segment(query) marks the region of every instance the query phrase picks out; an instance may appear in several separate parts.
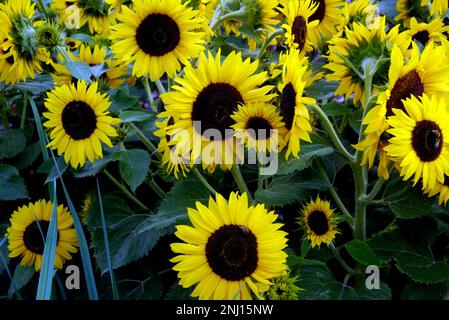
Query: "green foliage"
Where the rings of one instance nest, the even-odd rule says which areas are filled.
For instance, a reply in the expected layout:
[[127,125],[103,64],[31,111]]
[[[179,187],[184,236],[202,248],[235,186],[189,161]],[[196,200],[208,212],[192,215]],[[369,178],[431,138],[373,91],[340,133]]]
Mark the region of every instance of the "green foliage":
[[92,75],[92,71],[90,67],[86,62],[70,61],[65,63],[65,65],[71,74],[71,75],[77,79],[86,81],[87,82],[89,81]]
[[[110,96],[111,106],[110,108],[111,112],[117,112],[122,111],[138,106],[138,98],[130,95],[129,91],[127,87],[121,87],[116,90],[115,95],[113,92]],[[122,121],[124,121],[122,115],[121,117]]]
[[26,138],[22,130],[18,129],[10,129],[0,133],[0,159],[13,157],[17,155],[25,149],[26,143]]
[[27,198],[28,194],[27,189],[23,180],[20,176],[18,171],[15,167],[8,165],[0,163],[0,200],[11,200]]
[[13,279],[9,288],[8,292],[8,296],[12,297],[12,296],[30,282],[33,277],[35,273],[34,267],[26,267],[19,265],[17,265],[14,272]]
[[349,254],[358,262],[365,265],[380,265],[381,263],[373,251],[368,245],[367,243],[359,240],[353,240],[345,244],[345,247]]
[[130,187],[133,192],[142,184],[149,170],[150,162],[151,162],[150,155],[146,151],[139,149],[131,149],[123,151],[114,154],[113,158],[118,159],[120,163],[119,165],[120,173],[122,177]]

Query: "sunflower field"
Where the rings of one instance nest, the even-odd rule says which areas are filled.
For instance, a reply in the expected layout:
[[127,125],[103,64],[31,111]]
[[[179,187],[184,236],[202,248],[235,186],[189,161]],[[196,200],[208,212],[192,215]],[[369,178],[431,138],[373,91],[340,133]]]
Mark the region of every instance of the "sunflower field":
[[447,0],[71,0],[0,0],[0,275],[0,300],[374,300],[449,299],[449,140],[449,13]]

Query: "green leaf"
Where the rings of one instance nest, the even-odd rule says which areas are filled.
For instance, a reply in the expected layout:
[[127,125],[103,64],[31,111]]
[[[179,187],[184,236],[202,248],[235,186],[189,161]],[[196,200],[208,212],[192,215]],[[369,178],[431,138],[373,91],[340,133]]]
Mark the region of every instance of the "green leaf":
[[25,185],[23,180],[20,176],[18,171],[15,167],[8,165],[4,164],[0,164],[0,200],[14,200],[19,199],[28,198],[28,193]]
[[449,266],[446,262],[440,261],[435,261],[434,256],[429,246],[415,240],[413,241],[402,236],[398,228],[392,230],[381,232],[368,240],[368,244],[383,263],[395,259],[397,268],[403,273],[408,275],[417,282],[428,283],[438,283],[449,279]]
[[133,192],[143,183],[148,172],[151,161],[150,155],[144,150],[140,149],[130,149],[116,154],[116,155],[120,162],[119,167],[121,176],[130,187]]
[[10,129],[0,133],[0,159],[13,157],[17,155],[25,149],[26,143],[26,138],[22,130],[18,129]]
[[353,240],[345,244],[345,247],[349,254],[358,262],[365,265],[375,265],[380,266],[381,262],[376,256],[372,249],[368,245],[367,243],[359,240]]
[[441,300],[441,296],[438,291],[439,288],[435,285],[426,285],[414,283],[408,283],[405,287],[401,293],[401,299],[404,300]]
[[48,74],[35,75],[37,76],[33,79],[29,79],[25,82],[19,83],[14,85],[13,87],[20,90],[21,91],[26,91],[30,92],[34,95],[39,95],[44,92],[49,90],[54,87],[54,85],[52,77]]
[[86,62],[70,61],[69,62],[65,62],[65,65],[71,74],[71,75],[77,79],[86,81],[87,82],[89,81],[92,75],[92,72],[90,67],[89,66]]
[[[9,257],[8,258],[9,251],[7,247],[8,243],[7,239],[5,238],[1,239],[0,237],[0,274],[8,267]],[[1,235],[5,234],[4,230],[3,225],[0,225],[0,235]]]
[[92,42],[92,37],[90,35],[81,33],[77,33],[70,36],[71,41],[72,40],[75,40],[84,42],[88,43]]
[[39,142],[36,142],[25,147],[25,149],[16,156],[8,161],[8,163],[13,164],[17,169],[22,170],[27,168],[36,161],[38,157],[41,152],[39,144]]
[[321,100],[326,100],[332,97],[334,92],[337,88],[338,86],[338,82],[328,82],[324,79],[320,79],[322,80],[317,81],[305,90],[304,96],[312,97]]
[[255,194],[255,198],[257,202],[266,204],[275,207],[282,207],[300,200],[306,199],[310,194],[310,190],[318,189],[322,190],[327,188],[326,182],[317,176],[308,177],[305,179],[300,176],[275,176],[272,180],[267,189],[258,189]]
[[430,215],[433,213],[433,205],[436,200],[423,195],[421,191],[414,187],[411,191],[409,190],[405,195],[398,199],[393,200],[388,202],[388,205],[391,210],[398,218],[407,219],[413,219],[421,216]]
[[120,112],[119,118],[120,117],[122,123],[134,122],[138,122],[154,120],[155,118],[154,114],[150,113],[151,112],[135,111],[122,111],[124,112]]
[[[45,161],[41,164],[37,170],[38,173],[48,174],[47,179],[46,177],[45,183],[48,183],[59,177],[59,173],[60,171],[61,175],[67,170],[68,166],[68,165],[65,161],[63,156],[62,156],[57,159],[56,164],[56,165],[52,158]],[[57,165],[58,167],[55,166]]]
[[113,161],[112,154],[107,154],[109,155],[106,155],[101,159],[96,160],[92,165],[89,161],[79,170],[75,173],[75,177],[78,178],[82,178],[94,176],[100,172],[101,171],[106,167],[108,163]]
[[359,282],[354,288],[360,300],[391,300],[392,298],[391,290],[387,284],[381,281],[380,284],[380,288],[378,289],[367,289],[367,288],[364,282]]
[[110,97],[111,102],[110,111],[113,112],[117,112],[129,109],[138,106],[138,101],[140,100],[136,97],[130,95],[127,87],[122,87],[118,88],[115,94],[111,94]]
[[26,285],[31,280],[35,273],[34,265],[30,267],[26,267],[19,265],[18,264],[14,272],[13,279],[8,291],[8,295],[11,296],[14,294]]
[[343,103],[331,102],[329,103],[321,106],[322,110],[325,112],[328,117],[340,115],[348,114],[352,113],[352,109],[350,108],[345,104]]
[[159,279],[149,279],[144,281],[134,280],[122,280],[119,287],[121,299],[124,300],[160,300],[163,290],[161,282]]

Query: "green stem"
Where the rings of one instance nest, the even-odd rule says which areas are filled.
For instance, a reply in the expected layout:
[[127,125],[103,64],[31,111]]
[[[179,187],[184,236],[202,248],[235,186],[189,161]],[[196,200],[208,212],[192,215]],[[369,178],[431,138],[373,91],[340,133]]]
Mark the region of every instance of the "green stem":
[[146,180],[146,182],[155,193],[162,199],[164,199],[166,195],[166,194],[154,180],[154,178],[153,178]]
[[343,118],[338,130],[339,135],[343,135],[343,133],[348,123],[349,119],[347,114],[346,113],[343,117]]
[[139,138],[145,145],[151,153],[156,155],[159,160],[163,159],[162,158],[162,156],[155,145],[148,139],[145,135],[134,123],[131,122],[127,124],[131,127],[131,128],[135,130],[136,134]]
[[331,242],[330,246],[329,246],[333,254],[336,259],[349,275],[355,274],[355,270],[354,270],[348,266],[342,258],[338,251],[335,247],[333,242]]
[[346,217],[346,219],[351,226],[353,226],[354,222],[354,218],[352,216],[349,212],[339,196],[330,180],[324,167],[320,159],[318,157],[316,160],[319,172],[328,185],[328,189],[335,202],[336,202],[340,210]]
[[277,29],[271,33],[264,41],[261,46],[261,47],[257,56],[257,59],[261,59],[263,56],[267,48],[272,41],[274,39],[279,36],[284,34],[284,30],[282,29]]
[[27,91],[25,91],[24,96],[23,107],[21,120],[20,129],[24,129],[25,124],[26,120],[28,104],[28,95]]
[[103,171],[103,172],[110,181],[117,187],[132,201],[137,205],[144,210],[149,211],[148,207],[147,207],[139,200],[122,184],[118,181],[106,170]]
[[246,19],[247,14],[244,9],[240,9],[240,10],[232,12],[229,13],[224,15],[215,21],[215,22],[211,28],[215,32],[218,27],[220,25],[227,20],[233,20],[244,21],[245,17]]
[[205,187],[214,195],[218,193],[207,181],[204,177],[199,171],[197,168],[193,168],[193,171],[194,173]]
[[336,148],[348,161],[351,165],[354,163],[354,156],[349,153],[343,145],[331,123],[328,117],[327,116],[319,106],[315,104],[311,105],[310,104],[311,109],[318,115],[321,120],[321,125],[322,123],[323,128],[329,135],[333,143]]
[[370,193],[365,197],[365,200],[369,201],[374,200],[374,199],[379,193],[385,181],[386,180],[381,177],[379,177],[372,189]]
[[150,105],[153,111],[157,113],[157,108],[154,102],[154,99],[153,99],[151,90],[149,82],[148,77],[143,77],[142,80],[144,86],[148,99]]
[[254,202],[253,198],[247,186],[241,173],[238,165],[234,165],[231,169],[231,174],[232,174],[237,185],[241,193],[246,193],[248,196],[248,198],[252,204]]
[[161,79],[157,79],[155,82],[157,88],[160,95],[161,94],[166,93],[166,89],[165,88],[160,80]]
[[[357,150],[355,156],[356,163],[353,165],[353,169],[355,184],[355,189],[356,193],[355,197],[355,210],[354,233],[354,238],[361,240],[366,240],[366,209],[367,203],[363,200],[366,198],[367,188],[367,166],[359,166],[363,157],[363,151]],[[369,103],[371,96],[373,74],[372,70],[376,70],[376,68],[372,68],[369,64],[365,67],[364,86],[364,94],[365,96],[363,118],[360,126],[359,137],[358,141],[360,142],[363,138],[363,120],[369,108]]]

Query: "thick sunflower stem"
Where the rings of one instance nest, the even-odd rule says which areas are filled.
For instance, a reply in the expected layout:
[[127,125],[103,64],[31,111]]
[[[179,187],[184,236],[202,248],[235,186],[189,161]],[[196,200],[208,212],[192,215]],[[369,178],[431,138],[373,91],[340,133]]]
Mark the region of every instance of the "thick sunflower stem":
[[261,59],[264,55],[266,51],[266,50],[270,44],[275,38],[284,34],[284,30],[282,29],[277,29],[270,34],[269,34],[262,44],[257,56],[257,59]]
[[356,273],[355,270],[354,270],[348,266],[339,253],[335,246],[333,242],[331,242],[330,246],[329,246],[333,254],[336,259],[345,270],[348,274],[352,275]]
[[240,191],[240,192],[245,193],[248,195],[248,198],[252,204],[254,202],[253,198],[246,184],[238,166],[239,165],[233,165],[231,169],[231,174],[232,174],[237,185]]
[[162,158],[162,156],[157,148],[145,135],[134,123],[131,122],[127,124],[136,132],[136,134],[138,137],[145,145],[151,153],[156,155],[159,160],[163,159]]
[[157,88],[160,95],[161,94],[166,93],[166,89],[165,88],[160,80],[161,79],[157,79],[155,82]]
[[197,168],[194,168],[193,171],[196,176],[197,176],[200,181],[213,195],[218,194],[218,193],[207,181],[204,177],[199,171]]
[[154,100],[152,96],[152,93],[149,82],[148,77],[143,77],[142,80],[148,99],[150,105],[152,109],[156,114],[157,112],[157,108],[154,102]]
[[[354,233],[355,239],[364,240],[366,239],[366,208],[367,204],[365,200],[367,192],[367,186],[368,182],[367,175],[367,166],[360,166],[363,156],[363,151],[357,150],[355,156],[355,164],[353,165],[353,169],[355,184],[355,189],[356,193],[355,198],[355,210]],[[358,143],[360,143],[363,138],[363,120],[369,108],[369,104],[371,96],[372,84],[372,79],[377,65],[372,66],[368,63],[365,67],[364,84],[364,97],[365,99],[363,109],[364,107],[362,122],[360,126]]]
[[117,187],[132,201],[142,209],[146,211],[149,211],[149,208],[147,207],[138,199],[121,183],[117,180],[106,170],[103,171],[103,172],[108,179]]
[[354,156],[349,153],[344,146],[341,141],[327,116],[319,106],[315,104],[311,105],[310,104],[311,109],[317,114],[321,121],[323,128],[329,135],[331,139],[331,140],[336,148],[348,161],[351,165],[354,164],[355,158],[354,160]]
[[384,184],[385,180],[384,178],[380,177],[379,177],[369,194],[366,195],[365,200],[368,201],[374,200],[374,198],[378,195]]

